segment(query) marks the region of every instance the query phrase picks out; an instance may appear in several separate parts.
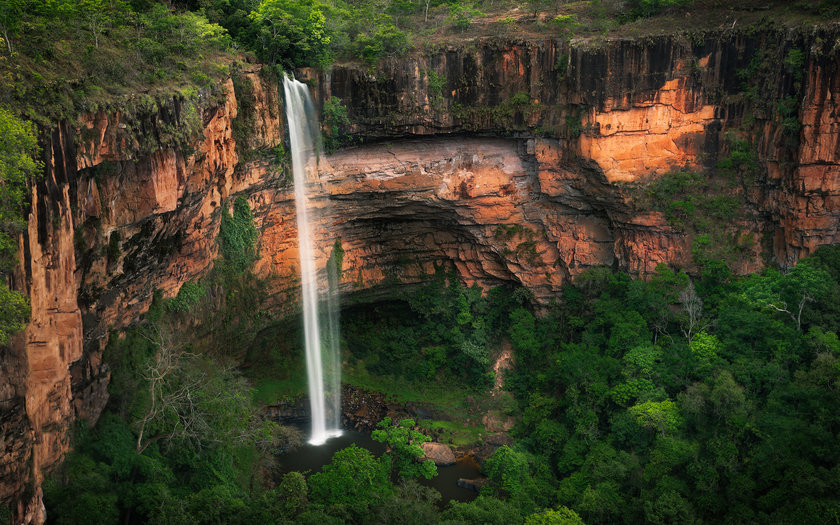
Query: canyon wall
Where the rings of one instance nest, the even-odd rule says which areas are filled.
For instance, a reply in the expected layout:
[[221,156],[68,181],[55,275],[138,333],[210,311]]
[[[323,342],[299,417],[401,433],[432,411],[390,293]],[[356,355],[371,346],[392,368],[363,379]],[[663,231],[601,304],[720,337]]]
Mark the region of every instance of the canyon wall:
[[[838,36],[826,29],[805,34],[770,31],[607,41],[485,41],[383,62],[377,71],[337,65],[328,72],[304,71],[321,103],[335,96],[346,109],[349,124],[328,123],[329,132],[347,145],[325,159],[320,204],[331,204],[317,231],[323,265],[337,237],[345,252],[341,288],[349,301],[366,301],[423,280],[438,265],[455,268],[463,280],[487,287],[510,282],[530,288],[539,302],[546,302],[569,280],[591,266],[610,265],[644,277],[662,262],[694,271],[691,233],[671,227],[662,213],[639,206],[634,197],[651,180],[674,169],[693,169],[714,177],[714,164],[729,154],[733,136],[747,140],[758,163],[749,182],[735,189],[745,202],[734,226],[758,240],[732,264],[741,272],[757,270],[769,259],[788,266],[820,245],[839,242],[838,127],[836,99],[840,89],[836,54],[829,44]],[[256,273],[268,279],[278,307],[286,302],[298,267],[294,199],[281,158],[284,128],[278,84],[256,66],[247,66],[218,91],[193,98],[161,97],[138,112],[114,110],[82,115],[78,127],[62,124],[44,138],[47,174],[34,188],[28,229],[21,237],[21,264],[11,284],[30,293],[34,313],[28,329],[8,348],[0,348],[0,500],[16,502],[16,521],[37,523],[43,520],[40,483],[67,451],[69,426],[76,418],[94,422],[107,401],[108,366],[101,357],[109,331],[137,322],[150,304],[154,289],[172,297],[184,282],[202,277],[214,264],[222,208],[237,194],[248,198],[261,234]],[[798,69],[784,65],[790,49],[802,50],[805,59]],[[796,127],[778,104],[794,97]]]

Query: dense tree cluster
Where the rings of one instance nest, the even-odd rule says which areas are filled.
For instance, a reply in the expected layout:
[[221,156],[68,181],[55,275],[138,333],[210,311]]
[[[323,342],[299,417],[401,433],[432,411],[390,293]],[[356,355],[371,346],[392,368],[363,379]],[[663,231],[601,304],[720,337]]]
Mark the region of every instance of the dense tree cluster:
[[574,509],[589,523],[688,523],[703,522],[778,523],[782,522],[823,523],[832,520],[840,505],[835,488],[840,482],[840,455],[836,446],[840,424],[837,388],[840,384],[840,346],[836,333],[840,312],[840,249],[830,246],[783,273],[772,269],[745,279],[736,279],[719,266],[710,265],[698,280],[662,267],[649,283],[604,270],[591,270],[567,288],[552,314],[542,319],[526,314],[514,319],[510,334],[519,359],[516,373],[509,383],[525,406],[518,434],[525,450],[537,455],[552,472],[551,492],[557,502]]
[[429,283],[408,296],[408,304],[391,302],[351,309],[343,315],[342,328],[347,346],[354,359],[362,360],[371,372],[381,375],[391,375],[404,380],[431,380],[443,374],[478,388],[493,385],[494,375],[489,370],[489,353],[492,344],[505,334],[508,314],[513,308],[527,302],[530,296],[527,291],[498,288],[485,295],[478,286],[467,288],[453,274],[439,267]]
[[[94,508],[104,523],[139,519],[165,522],[366,523],[583,523],[827,522],[837,513],[840,458],[836,444],[840,430],[840,343],[836,331],[840,314],[840,247],[824,247],[795,267],[737,278],[722,265],[709,265],[697,278],[662,266],[648,282],[603,268],[591,269],[565,288],[546,316],[532,313],[527,294],[498,290],[483,297],[444,273],[408,296],[410,307],[380,308],[373,317],[351,313],[344,338],[353,356],[397,381],[434,380],[440,374],[471,384],[479,393],[487,384],[474,381],[489,369],[485,350],[480,363],[461,347],[483,328],[485,345],[507,336],[515,349],[516,368],[506,378],[520,405],[514,446],[499,448],[482,467],[489,480],[474,502],[441,504],[439,494],[411,480],[435,475],[433,464],[416,462],[424,437],[412,420],[384,421],[373,437],[387,444],[390,452],[380,457],[354,446],[340,451],[319,473],[286,473],[270,490],[252,477],[282,441],[271,429],[242,417],[220,417],[220,413],[250,414],[240,396],[249,388],[208,361],[195,372],[172,376],[157,398],[173,400],[170,415],[155,416],[150,437],[140,438],[155,390],[152,372],[161,369],[162,337],[131,335],[121,341],[114,375],[112,412],[85,438],[46,491],[52,516],[75,516]],[[184,432],[176,397],[186,381],[203,398],[217,399],[214,405],[201,405],[203,438]],[[194,367],[198,356],[179,355]],[[444,344],[440,356],[429,349]]]

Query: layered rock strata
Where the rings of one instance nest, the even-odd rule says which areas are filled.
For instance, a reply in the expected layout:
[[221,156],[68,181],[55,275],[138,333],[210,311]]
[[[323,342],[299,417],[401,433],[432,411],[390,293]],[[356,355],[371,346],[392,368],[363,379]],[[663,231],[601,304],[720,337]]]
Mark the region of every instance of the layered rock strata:
[[[748,203],[741,219],[748,230],[772,240],[768,255],[787,266],[821,245],[840,241],[837,95],[840,91],[836,54],[831,48],[837,30],[828,28],[808,34],[765,31],[686,38],[675,37],[593,42],[488,42],[385,62],[377,73],[341,66],[323,74],[310,72],[321,100],[337,96],[346,107],[351,123],[343,132],[363,140],[332,155],[322,178],[322,201],[332,205],[317,233],[326,248],[339,236],[345,253],[342,291],[359,301],[423,280],[438,265],[453,267],[466,282],[487,286],[513,282],[527,287],[543,302],[570,278],[593,265],[613,265],[639,275],[651,273],[660,262],[691,269],[691,238],[669,226],[661,213],[632,206],[627,190],[672,169],[712,167],[730,149],[730,132],[750,140],[758,166],[743,193]],[[282,142],[284,127],[277,86],[252,68],[227,83],[224,96],[160,99],[131,121],[122,110],[81,116],[80,129],[63,124],[45,136],[46,178],[33,187],[29,227],[21,238],[21,265],[10,284],[31,294],[33,312],[30,327],[0,354],[0,500],[16,502],[16,522],[42,522],[40,483],[68,449],[68,429],[75,419],[95,420],[107,401],[108,366],[101,358],[108,331],[134,323],[147,308],[155,288],[173,296],[184,282],[204,276],[216,256],[220,211],[236,194],[248,197],[261,233],[257,273],[273,277],[273,294],[287,293],[298,262],[293,196],[272,150]],[[802,70],[790,70],[783,59],[792,48],[804,51]],[[741,271],[758,269],[764,260],[759,246],[744,262]],[[779,104],[794,97],[796,127]],[[750,82],[760,87],[761,100],[751,94]]]

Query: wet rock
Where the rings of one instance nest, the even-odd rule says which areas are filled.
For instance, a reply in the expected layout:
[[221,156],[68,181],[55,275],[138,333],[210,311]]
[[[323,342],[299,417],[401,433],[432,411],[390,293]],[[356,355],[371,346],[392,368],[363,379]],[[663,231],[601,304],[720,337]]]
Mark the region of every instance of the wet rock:
[[470,490],[477,492],[479,492],[482,486],[487,482],[487,478],[469,479],[463,478],[459,478],[457,482],[458,487],[464,488]]
[[500,446],[511,446],[514,440],[510,435],[502,432],[491,434],[485,437],[483,445],[471,449],[470,453],[477,462],[484,463]]

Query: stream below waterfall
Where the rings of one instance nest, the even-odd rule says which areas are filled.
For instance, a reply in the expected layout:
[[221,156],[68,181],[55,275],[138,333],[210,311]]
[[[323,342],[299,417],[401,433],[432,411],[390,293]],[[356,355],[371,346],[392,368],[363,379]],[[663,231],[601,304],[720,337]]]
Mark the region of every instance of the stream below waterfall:
[[[315,446],[305,442],[301,446],[279,455],[277,459],[282,473],[295,471],[302,472],[317,472],[325,465],[329,463],[334,453],[339,450],[354,444],[359,447],[367,449],[377,457],[384,453],[385,445],[372,439],[370,434],[356,431],[344,430],[340,436],[328,440],[323,444]],[[420,479],[421,484],[438,490],[442,494],[441,505],[445,506],[451,500],[462,502],[469,502],[476,498],[478,493],[471,490],[459,487],[457,483],[459,478],[473,479],[480,477],[479,467],[472,458],[467,457],[458,461],[455,465],[446,467],[438,466],[438,476],[430,480]]]

